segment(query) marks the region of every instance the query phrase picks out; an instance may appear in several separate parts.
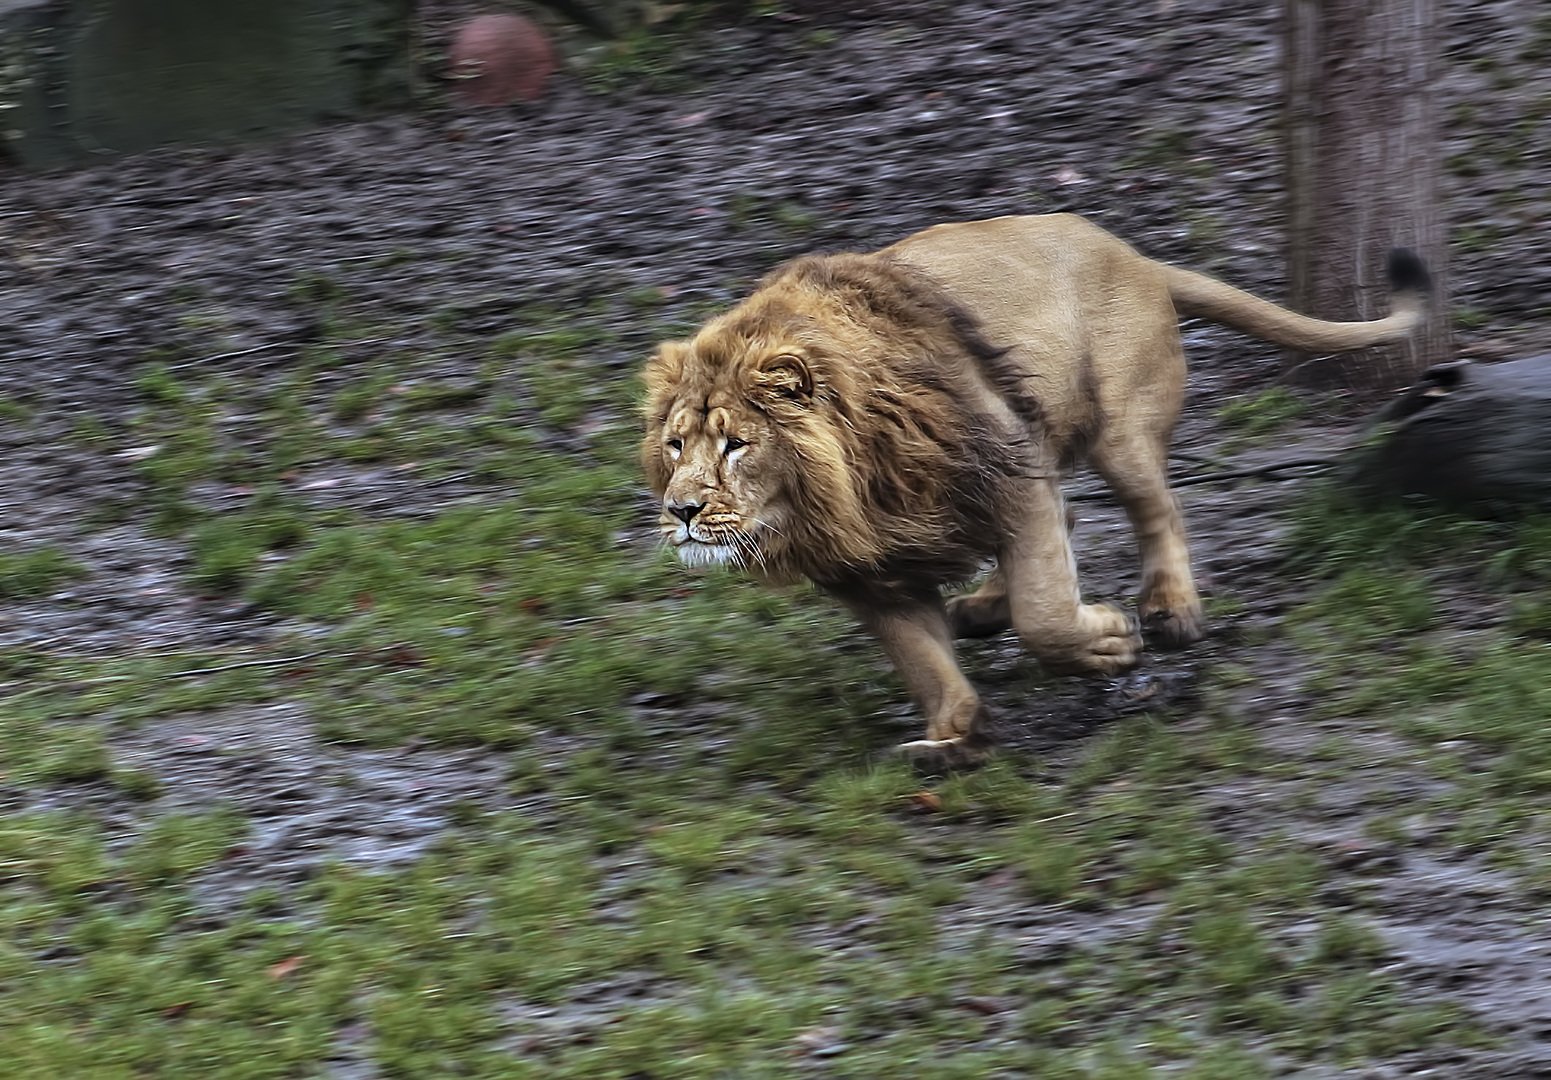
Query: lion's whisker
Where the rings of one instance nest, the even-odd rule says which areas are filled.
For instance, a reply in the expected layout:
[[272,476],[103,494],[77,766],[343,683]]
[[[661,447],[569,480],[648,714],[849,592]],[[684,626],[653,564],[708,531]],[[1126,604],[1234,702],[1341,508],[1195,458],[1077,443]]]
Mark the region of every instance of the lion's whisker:
[[[746,533],[740,532],[734,534],[739,548],[745,550],[762,569],[766,566],[764,556],[753,537]],[[743,560],[742,565],[747,566],[747,560]]]

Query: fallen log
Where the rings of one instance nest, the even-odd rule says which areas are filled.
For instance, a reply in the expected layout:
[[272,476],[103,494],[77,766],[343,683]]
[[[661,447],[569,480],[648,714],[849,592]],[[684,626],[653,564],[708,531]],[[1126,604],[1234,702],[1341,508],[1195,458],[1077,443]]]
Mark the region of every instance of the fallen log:
[[1493,515],[1551,509],[1551,358],[1551,354],[1491,365],[1459,361],[1435,366],[1425,371],[1420,381],[1373,416],[1357,446],[1348,455],[1339,474],[1348,485],[1367,498],[1419,497],[1462,510]]

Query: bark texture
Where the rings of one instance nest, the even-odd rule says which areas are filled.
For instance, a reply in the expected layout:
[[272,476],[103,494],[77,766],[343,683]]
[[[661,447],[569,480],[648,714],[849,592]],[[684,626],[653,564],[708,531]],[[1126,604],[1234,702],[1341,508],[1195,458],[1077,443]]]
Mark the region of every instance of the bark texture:
[[1286,357],[1295,381],[1324,388],[1387,389],[1406,385],[1424,370],[1453,357],[1447,310],[1446,232],[1439,195],[1440,142],[1435,87],[1440,65],[1437,0],[1284,0],[1284,72],[1286,173],[1289,196],[1290,294],[1295,309],[1330,320],[1373,319],[1386,313],[1385,255],[1394,246],[1413,248],[1434,274],[1434,300],[1428,325],[1410,341],[1311,364],[1303,353]]

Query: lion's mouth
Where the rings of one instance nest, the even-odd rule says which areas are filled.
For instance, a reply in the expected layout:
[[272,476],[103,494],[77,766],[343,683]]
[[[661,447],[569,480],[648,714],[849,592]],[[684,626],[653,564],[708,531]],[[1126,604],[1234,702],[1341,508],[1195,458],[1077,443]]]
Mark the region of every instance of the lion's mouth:
[[664,529],[664,539],[673,548],[678,559],[685,566],[698,569],[719,566],[732,566],[740,568],[764,563],[764,557],[753,537],[745,533],[713,534],[695,526],[678,523],[674,529]]

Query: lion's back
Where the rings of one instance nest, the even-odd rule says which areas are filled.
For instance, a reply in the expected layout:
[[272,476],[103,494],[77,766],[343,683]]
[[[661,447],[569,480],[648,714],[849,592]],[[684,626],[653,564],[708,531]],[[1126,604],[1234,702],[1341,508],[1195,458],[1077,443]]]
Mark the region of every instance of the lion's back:
[[1072,360],[1087,353],[1094,320],[1093,299],[1104,295],[1116,262],[1135,256],[1124,243],[1074,214],[1014,216],[932,226],[884,250],[924,273],[973,316],[988,341],[1008,349],[1016,366],[1038,377],[1037,388],[1053,436],[1062,437],[1065,428],[1081,424],[1087,406],[1082,374]]

